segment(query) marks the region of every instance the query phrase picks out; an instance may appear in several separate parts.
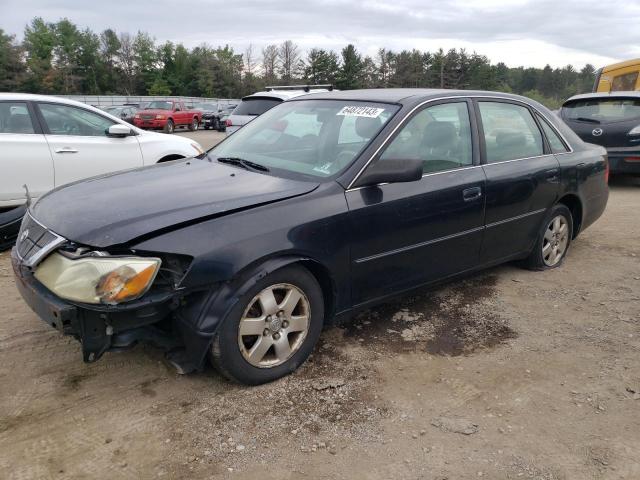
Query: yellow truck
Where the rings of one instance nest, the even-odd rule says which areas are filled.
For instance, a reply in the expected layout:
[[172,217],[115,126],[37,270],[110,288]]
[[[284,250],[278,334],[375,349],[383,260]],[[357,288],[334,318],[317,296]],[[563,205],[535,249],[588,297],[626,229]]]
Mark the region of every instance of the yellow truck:
[[594,83],[593,92],[602,92],[629,91],[640,90],[640,83],[639,79],[640,67],[640,58],[617,63],[604,67],[596,71],[596,78]]

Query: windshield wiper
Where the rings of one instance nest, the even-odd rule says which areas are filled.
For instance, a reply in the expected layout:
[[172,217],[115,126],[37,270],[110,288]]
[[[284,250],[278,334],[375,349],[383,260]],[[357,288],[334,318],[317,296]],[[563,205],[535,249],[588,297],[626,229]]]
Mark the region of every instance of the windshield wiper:
[[599,120],[591,118],[585,117],[578,117],[574,120],[580,121],[598,124],[602,123]]
[[233,165],[241,167],[250,170],[250,169],[265,172],[269,172],[269,168],[263,165],[253,162],[237,157],[218,157],[217,159],[219,162]]

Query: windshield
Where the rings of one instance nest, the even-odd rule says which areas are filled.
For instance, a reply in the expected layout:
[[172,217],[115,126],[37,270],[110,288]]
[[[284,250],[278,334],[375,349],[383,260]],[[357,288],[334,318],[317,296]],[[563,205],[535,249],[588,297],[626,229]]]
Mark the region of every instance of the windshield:
[[215,104],[205,103],[201,103],[203,104],[197,104],[193,107],[198,110],[209,111],[217,111],[219,107]]
[[256,97],[243,100],[241,102],[233,112],[234,115],[238,115],[259,116],[282,102],[282,100],[270,98],[262,98]]
[[107,112],[111,114],[117,114],[121,113],[124,109],[123,107],[109,107],[104,109]]
[[640,118],[640,99],[628,98],[609,98],[607,99],[585,99],[572,102],[565,105],[562,110],[562,114],[566,119],[594,123],[613,123],[636,119]]
[[145,109],[153,109],[168,110],[172,110],[173,106],[172,102],[166,101],[153,101],[148,103],[148,104]]
[[379,103],[329,100],[308,100],[285,102],[249,123],[230,136],[222,143],[211,150],[208,155],[219,158],[239,158],[268,168],[318,177],[329,177],[346,168],[371,141],[399,108],[395,105]]

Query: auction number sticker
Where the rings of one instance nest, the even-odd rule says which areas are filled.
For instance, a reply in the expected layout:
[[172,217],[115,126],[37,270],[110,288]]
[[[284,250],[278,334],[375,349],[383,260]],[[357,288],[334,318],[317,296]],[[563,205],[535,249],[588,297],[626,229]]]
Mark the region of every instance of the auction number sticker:
[[345,106],[335,115],[344,116],[351,116],[372,118],[376,118],[386,109],[380,108],[364,106]]

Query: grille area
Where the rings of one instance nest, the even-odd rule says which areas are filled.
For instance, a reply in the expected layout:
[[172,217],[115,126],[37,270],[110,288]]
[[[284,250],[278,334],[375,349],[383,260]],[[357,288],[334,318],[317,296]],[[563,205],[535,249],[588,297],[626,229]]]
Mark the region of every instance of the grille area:
[[58,246],[64,243],[65,239],[52,232],[35,220],[34,220],[28,212],[24,217],[18,236],[16,244],[16,248],[18,255],[26,266],[33,267],[50,252]]
[[155,117],[155,115],[150,115],[142,114],[141,117],[144,120],[153,120]]

